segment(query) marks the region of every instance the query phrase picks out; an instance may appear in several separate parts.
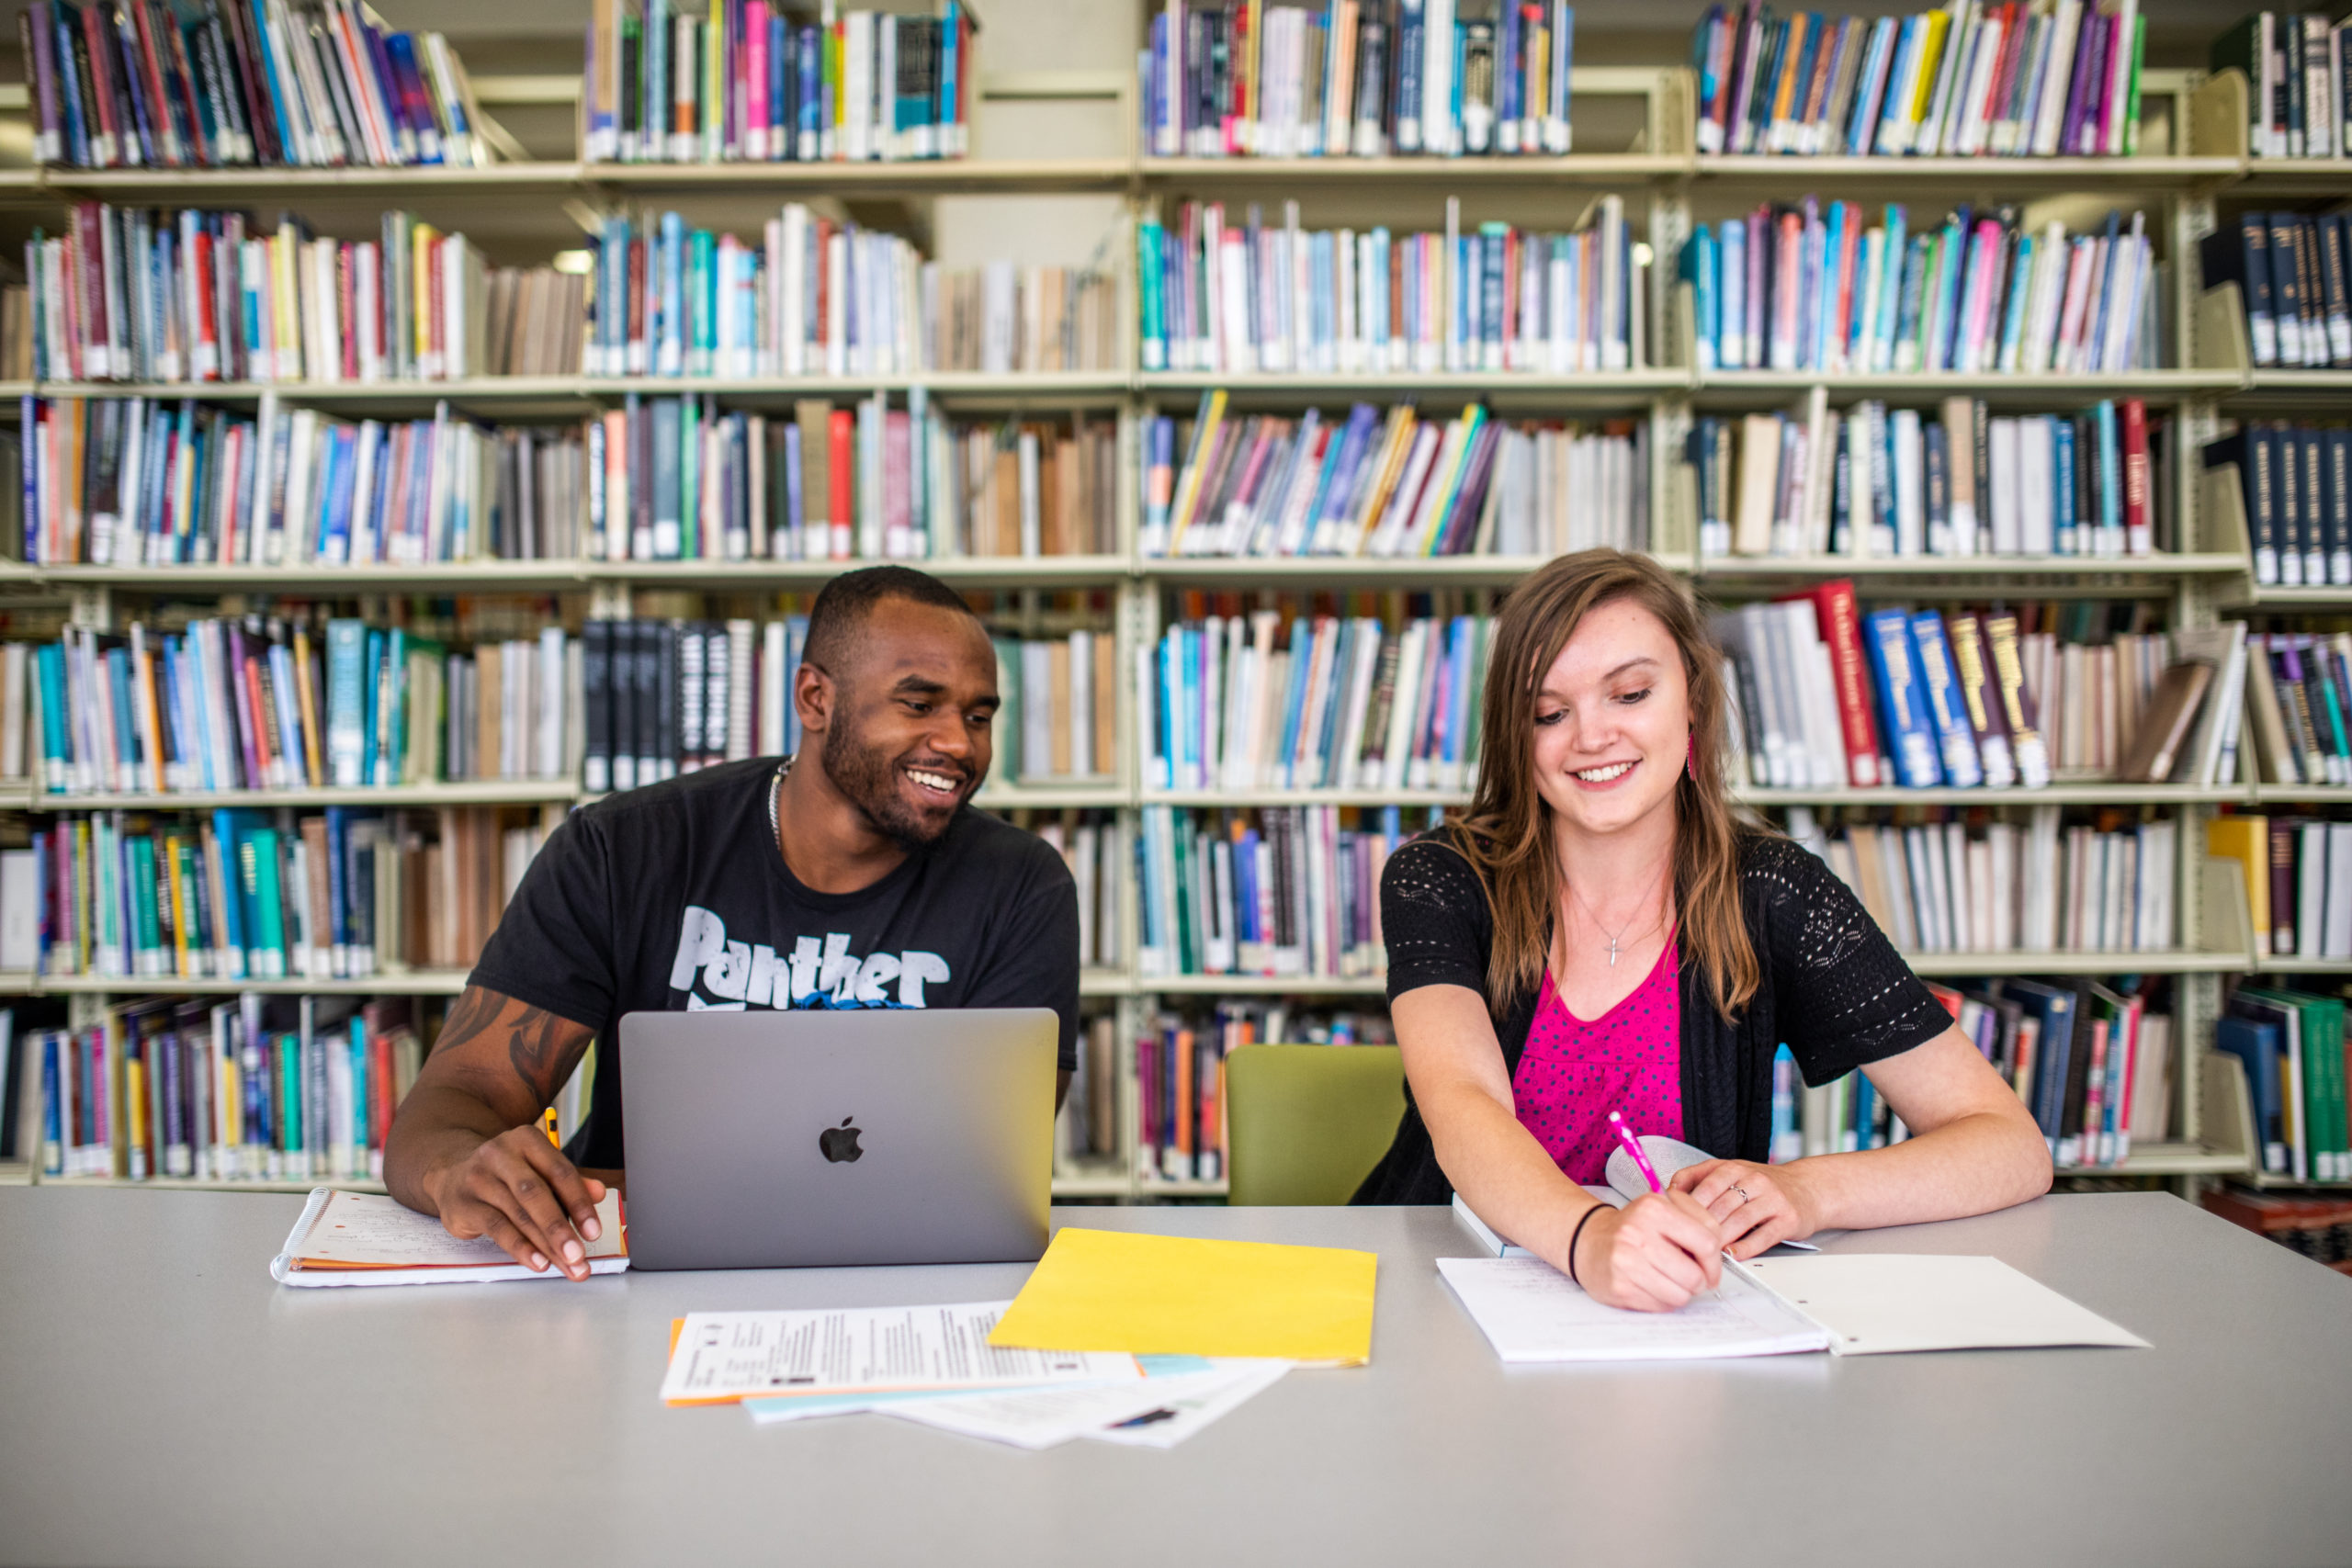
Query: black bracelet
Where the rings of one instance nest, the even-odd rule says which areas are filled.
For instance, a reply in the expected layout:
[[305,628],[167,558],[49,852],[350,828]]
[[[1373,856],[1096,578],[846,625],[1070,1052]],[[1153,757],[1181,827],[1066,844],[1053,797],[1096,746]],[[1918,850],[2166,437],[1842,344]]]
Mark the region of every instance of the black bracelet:
[[1575,1248],[1584,1227],[1598,1213],[1609,1206],[1596,1201],[1580,1219],[1577,1224],[1572,1232],[1570,1244],[1567,1253],[1568,1271],[1571,1281],[1580,1284],[1576,1269]]

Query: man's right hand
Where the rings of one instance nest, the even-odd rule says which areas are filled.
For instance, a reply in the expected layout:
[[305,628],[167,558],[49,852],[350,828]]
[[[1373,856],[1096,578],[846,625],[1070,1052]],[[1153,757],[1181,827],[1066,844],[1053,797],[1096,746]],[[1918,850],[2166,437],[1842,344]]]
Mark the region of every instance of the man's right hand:
[[586,1243],[597,1240],[602,1232],[594,1209],[606,1191],[604,1182],[582,1176],[536,1125],[517,1126],[479,1144],[470,1154],[427,1175],[424,1184],[445,1229],[460,1240],[487,1236],[525,1266],[542,1272],[552,1265],[575,1280],[589,1278]]

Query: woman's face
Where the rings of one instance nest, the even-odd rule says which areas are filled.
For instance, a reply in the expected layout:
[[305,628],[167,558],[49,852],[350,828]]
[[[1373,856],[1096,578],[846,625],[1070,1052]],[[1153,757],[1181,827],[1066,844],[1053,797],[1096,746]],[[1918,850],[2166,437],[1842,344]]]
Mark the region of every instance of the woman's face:
[[1675,642],[1658,616],[1631,599],[1619,599],[1591,609],[1540,682],[1535,702],[1533,751],[1538,790],[1566,829],[1592,833],[1619,831],[1658,809],[1671,809],[1671,795],[1687,761],[1690,728],[1688,680]]

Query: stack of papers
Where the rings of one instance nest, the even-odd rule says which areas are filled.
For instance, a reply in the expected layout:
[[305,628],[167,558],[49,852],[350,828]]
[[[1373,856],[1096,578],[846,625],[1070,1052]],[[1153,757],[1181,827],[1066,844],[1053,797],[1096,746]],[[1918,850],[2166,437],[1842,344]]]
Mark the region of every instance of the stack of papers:
[[[410,1210],[390,1197],[316,1188],[270,1269],[279,1283],[296,1287],[345,1287],[567,1279],[559,1268],[537,1272],[514,1261],[503,1248],[488,1239],[460,1240],[449,1235],[437,1219]],[[620,1198],[610,1190],[597,1208],[600,1238],[584,1244],[590,1274],[616,1273],[628,1268]]]
[[1538,1258],[1439,1258],[1440,1271],[1504,1362],[1535,1362],[1711,1359],[1816,1351],[1830,1348],[1827,1332],[1727,1268],[1719,1291],[1700,1295],[1677,1312],[1649,1314],[1604,1305]]
[[761,1425],[868,1412],[1030,1449],[1048,1448],[1078,1438],[1155,1447],[1172,1447],[1279,1379],[1292,1363],[1277,1359],[1136,1356],[1117,1352],[1040,1350],[991,1347],[988,1337],[1012,1303],[997,1302],[913,1307],[693,1314],[673,1325],[672,1355],[662,1394],[673,1405],[741,1402]]

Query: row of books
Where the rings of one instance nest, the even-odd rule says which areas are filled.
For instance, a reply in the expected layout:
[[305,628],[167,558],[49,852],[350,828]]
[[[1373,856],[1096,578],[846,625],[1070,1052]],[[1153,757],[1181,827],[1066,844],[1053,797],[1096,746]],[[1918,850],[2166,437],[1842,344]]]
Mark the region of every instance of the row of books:
[[2101,607],[2084,603],[2047,615],[2037,606],[1943,613],[1891,606],[1862,612],[1849,581],[1841,578],[1773,603],[1749,603],[1713,619],[1735,705],[1726,740],[1732,774],[1769,787],[2044,787],[2056,775],[2116,777],[2126,782],[2217,784],[2236,778],[2245,655],[2243,625],[2152,634],[2095,626]]
[[2204,447],[2201,457],[2207,469],[2234,468],[2245,510],[2256,583],[2312,586],[2352,584],[2352,430],[2285,422],[2247,421],[2231,434]]
[[1109,421],[951,424],[918,386],[897,409],[882,392],[845,408],[820,400],[797,400],[790,418],[721,409],[707,396],[639,398],[635,392],[587,426],[586,543],[591,559],[902,559],[959,555],[1035,557],[1111,552],[1116,527],[1116,431]]
[[2095,374],[2155,367],[2163,362],[2165,343],[2156,262],[2144,213],[2110,211],[2099,231],[2073,232],[2055,217],[2033,230],[2011,206],[1986,212],[1963,205],[1932,229],[1910,233],[1904,207],[1889,204],[1876,226],[1856,204],[1806,197],[1696,229],[1679,252],[1680,276],[1693,287],[1699,367],[1827,372]]
[[994,755],[999,777],[1008,784],[1066,783],[1082,779],[1109,780],[1119,774],[1115,715],[1119,666],[1116,637],[1110,630],[1078,629],[1060,637],[996,637],[1001,704],[994,723]]
[[806,23],[770,0],[720,0],[705,10],[680,0],[596,0],[585,35],[584,155],[591,162],[666,163],[870,161],[952,158],[968,154],[977,73],[974,52],[979,20],[957,0],[940,0],[937,17],[824,7],[820,22]]
[[[1018,812],[1011,814],[1062,855],[1076,886],[1080,918],[1079,953],[1081,969],[1118,969],[1125,964],[1127,919],[1123,908],[1134,860],[1130,832],[1114,811],[1096,811],[1055,813]],[[1111,1145],[1102,1145],[1101,1152],[1111,1152]]]
[[2237,1057],[2245,1064],[2264,1173],[2301,1181],[2352,1181],[2352,1119],[2347,1119],[2347,1067],[2344,999],[2301,991],[2241,986],[2233,992],[2214,1030],[2213,1048]]
[[1120,1151],[1119,1032],[1115,1015],[1099,1012],[1087,1018],[1078,1043],[1077,1066],[1056,1121],[1055,1162],[1057,1174],[1074,1174],[1080,1162],[1116,1156]]
[[1391,406],[1385,417],[1368,402],[1352,404],[1343,420],[1312,408],[1303,415],[1228,415],[1226,389],[1205,393],[1189,429],[1171,416],[1151,416],[1143,429],[1142,551],[1148,556],[1282,557],[1330,556],[1545,555],[1600,545],[1643,549],[1648,539],[1647,430],[1643,420],[1502,423],[1478,403],[1442,424],[1407,402]]
[[2248,85],[2248,149],[2257,158],[2326,158],[2352,153],[2346,136],[2352,122],[2352,58],[2347,58],[2345,20],[2331,20],[2325,14],[2260,11],[2250,13],[2211,43],[2209,59],[2212,70],[2237,69]]
[[1296,201],[1286,201],[1281,223],[1268,225],[1259,204],[1250,204],[1239,225],[1229,223],[1222,203],[1184,203],[1172,225],[1148,216],[1137,229],[1141,367],[1221,373],[1476,371],[1565,374],[1644,367],[1646,248],[1634,246],[1620,195],[1599,197],[1575,231],[1540,233],[1493,221],[1464,231],[1456,197],[1448,197],[1443,231],[1396,234],[1386,228],[1305,230]]
[[1091,268],[990,263],[979,268],[943,269],[901,236],[833,219],[792,201],[766,222],[756,243],[688,225],[675,210],[653,217],[608,216],[595,237],[595,311],[584,355],[590,375],[728,378],[876,375],[967,369],[1002,374],[1114,368],[1119,357],[1115,278]]
[[1374,615],[1285,614],[1271,607],[1242,615],[1238,604],[1221,604],[1169,627],[1137,680],[1149,709],[1140,717],[1150,739],[1145,780],[1157,787],[1187,790],[1314,789],[1464,790],[1476,781],[1481,698],[1492,634],[1491,618],[1464,614],[1385,621]]
[[33,649],[29,661],[41,790],[59,795],[380,786],[443,780],[567,777],[574,771],[573,667],[579,658],[560,625],[546,626],[535,639],[485,642],[468,653],[411,639],[402,627],[373,627],[354,617],[309,622],[249,615],[190,620],[177,632],[139,622],[119,636],[74,626]]
[[2145,556],[2172,546],[2177,515],[2170,468],[2171,423],[2137,399],[2103,400],[2073,415],[1992,416],[1983,400],[1946,398],[1931,412],[1866,400],[1841,411],[1829,409],[1826,389],[1815,388],[1796,410],[1694,420],[1686,447],[1696,482],[1702,556]]
[[1758,0],[1710,6],[1692,38],[1691,62],[1699,76],[1697,144],[1702,152],[1937,156],[2129,155],[2137,151],[2140,85],[2145,26],[2134,0],[2103,6],[2093,0],[1955,0],[1939,9],[1904,17],[1833,17],[1812,11],[1776,18]]
[[119,6],[31,0],[18,22],[36,162],[85,167],[271,165],[470,165],[491,161],[483,119],[459,59],[442,33],[391,32],[355,0],[205,0],[199,10],[157,0],[131,0]]
[[2343,633],[2249,633],[2245,639],[2245,705],[2252,712],[2251,728],[2261,782],[2269,784],[2352,785],[2352,637]]
[[1853,890],[1883,932],[1901,950],[1918,953],[2164,953],[2177,947],[2175,887],[2179,857],[2177,819],[2155,818],[2105,831],[2089,823],[2062,824],[2059,807],[2027,807],[2020,820],[1966,821],[1955,812],[1942,821],[1901,825],[1856,819],[1824,826],[1807,808],[1792,808],[1792,835],[1819,854]]
[[2148,1011],[2146,994],[2077,977],[1985,981],[1963,990],[1936,987],[1940,998],[2034,1115],[2060,1168],[2111,1168],[2128,1160],[2134,1137],[2154,1143],[2165,1137],[2171,1126],[2173,1042],[2170,1015]]
[[1386,969],[1379,920],[1379,881],[1385,859],[1407,837],[1400,809],[1393,806],[1363,812],[1330,807],[1298,807],[1197,813],[1155,806],[1143,807],[1136,854],[1141,927],[1138,936],[1139,971],[1146,976],[1248,975],[1290,977],[1370,977]]
[[2256,957],[2352,960],[2352,821],[2297,815],[2234,812],[2211,818],[2207,829],[2207,853],[2236,862],[2245,879]]
[[360,242],[314,236],[289,213],[269,231],[237,212],[136,209],[83,201],[63,235],[35,234],[26,244],[37,377],[74,381],[336,383],[456,379],[523,372],[526,366],[577,366],[585,280],[548,268],[492,270],[464,235],[443,232],[405,211],[384,211],[379,238]]
[[20,538],[9,553],[40,564],[149,566],[182,564],[324,565],[579,558],[593,473],[586,464],[591,443],[578,427],[486,426],[454,414],[441,402],[431,419],[344,421],[308,408],[285,408],[266,392],[254,417],[183,400],[25,398]]
[[797,750],[797,716],[789,695],[790,672],[797,669],[807,622],[803,615],[766,622],[735,619],[720,624],[653,619],[590,619],[582,627],[582,785],[592,795],[648,785],[713,764],[772,751],[754,743],[781,739],[776,752]]
[[1253,0],[1168,0],[1150,18],[1149,39],[1137,62],[1142,142],[1159,156],[1368,157],[1425,153],[1441,156],[1563,154],[1569,152],[1575,9],[1564,0],[1494,5],[1490,16],[1471,18],[1464,0],[1343,0],[1317,6],[1261,6]]
[[38,969],[43,974],[205,979],[356,978],[412,968],[470,967],[545,835],[537,810],[471,807],[383,812],[340,808],[301,815],[281,807],[168,814],[106,811],[57,818],[34,832],[30,849],[0,851],[8,900],[30,898],[37,912]]
[[405,1002],[392,998],[360,1006],[341,998],[266,998],[250,994],[229,1001],[149,999],[107,1009],[103,1021],[73,1029],[35,1029],[24,1036],[40,1088],[40,1169],[46,1177],[233,1180],[380,1179],[383,1147],[394,1112],[420,1070],[424,1052]]
[[1138,1098],[1135,1169],[1145,1181],[1216,1180],[1230,1166],[1224,1105],[1224,1063],[1234,1050],[1268,1043],[1318,1044],[1342,1049],[1354,1044],[1394,1044],[1394,1035],[1386,1013],[1320,1009],[1302,1010],[1284,1000],[1235,999],[1217,1002],[1208,1013],[1161,1012],[1136,1043]]
[[2234,282],[2241,290],[2252,361],[2259,367],[2319,368],[2352,367],[2352,264],[2347,264],[2347,246],[2352,246],[2352,218],[2341,210],[2321,213],[2245,212],[2204,236],[2199,243],[2205,288]]

